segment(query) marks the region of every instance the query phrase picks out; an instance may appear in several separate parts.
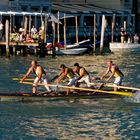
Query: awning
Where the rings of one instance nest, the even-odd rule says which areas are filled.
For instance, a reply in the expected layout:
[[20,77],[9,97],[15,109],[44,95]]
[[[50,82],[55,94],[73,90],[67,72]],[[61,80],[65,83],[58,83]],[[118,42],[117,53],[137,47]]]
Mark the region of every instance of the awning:
[[106,8],[97,6],[93,4],[74,4],[66,3],[68,4],[64,3],[53,3],[52,6],[52,10],[54,10],[69,14],[115,14],[113,13],[120,14],[130,14],[130,10],[120,10],[113,8],[115,9]]
[[3,16],[4,15],[8,16],[9,14],[9,16],[13,15],[14,16],[18,15],[21,16],[19,15],[26,16],[45,16],[48,17],[46,18],[51,17],[50,21],[55,21],[53,22],[58,23],[59,22],[60,23],[57,18],[51,13],[47,13],[35,12],[30,12],[16,11],[0,11],[0,15]]

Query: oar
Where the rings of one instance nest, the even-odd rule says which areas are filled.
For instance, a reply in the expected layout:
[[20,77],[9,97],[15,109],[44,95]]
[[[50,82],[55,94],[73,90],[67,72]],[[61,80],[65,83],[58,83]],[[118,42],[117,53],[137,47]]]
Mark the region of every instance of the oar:
[[[123,89],[138,90],[140,90],[140,88],[131,87],[123,86],[115,86],[115,87]],[[115,85],[108,84],[105,86],[110,87],[114,87],[114,86]]]
[[87,65],[87,67],[94,66],[96,67],[107,68],[106,66],[102,66],[96,65]]
[[[12,80],[16,81],[20,81],[22,79],[20,78],[12,78]],[[26,78],[25,81],[34,81],[34,79],[32,78]]]
[[[131,87],[123,86],[115,86],[115,87],[123,89],[136,90],[140,90],[140,88]],[[104,86],[109,87],[114,87],[114,85],[109,84],[105,83]],[[92,85],[96,83],[90,83]]]
[[[133,96],[133,94],[129,92],[125,92],[113,91],[107,91],[95,89],[83,88],[77,87],[73,87],[60,85],[46,84],[51,87],[56,87],[63,88],[67,89],[67,88],[75,90],[81,90],[86,91],[97,92],[109,94],[114,94],[124,96],[128,96],[129,97]],[[30,82],[23,82],[23,84],[27,84],[31,85],[34,83]],[[40,86],[44,86],[45,85],[41,83],[37,84]]]

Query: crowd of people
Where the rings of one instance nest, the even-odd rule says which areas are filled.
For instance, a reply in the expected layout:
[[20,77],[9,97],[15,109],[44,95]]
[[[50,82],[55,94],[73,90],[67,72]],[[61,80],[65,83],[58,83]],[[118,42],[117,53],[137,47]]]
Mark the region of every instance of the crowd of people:
[[41,36],[43,31],[41,26],[38,31],[37,29],[36,29],[34,25],[33,25],[30,32],[28,31],[24,31],[26,30],[22,27],[20,27],[18,31],[15,26],[12,30],[11,37],[11,41],[16,41],[21,42],[32,43],[38,41],[40,37]]
[[[80,85],[80,83],[86,83],[87,87],[90,88],[96,88],[92,86],[91,85],[91,80],[94,79],[94,80],[97,78],[91,78],[89,72],[83,67],[78,64],[80,63],[74,63],[73,68],[70,68],[65,65],[66,64],[61,64],[60,67],[60,72],[57,73],[50,81],[50,82],[54,82],[57,78],[57,83],[63,82],[65,80],[63,79],[68,79],[68,81],[67,86],[71,87],[72,86],[79,87]],[[21,80],[20,83],[23,83],[30,74],[32,71],[36,76],[35,80],[34,78],[32,93],[35,94],[37,93],[37,87],[41,79],[43,82],[45,87],[50,94],[52,91],[52,90],[48,85],[48,80],[46,77],[46,73],[42,66],[38,64],[36,60],[32,60],[31,65],[31,66],[27,72]],[[121,71],[112,61],[108,61],[107,64],[108,68],[107,69],[103,75],[100,79],[103,80],[108,73],[111,72],[111,75],[106,80],[107,83],[112,77],[115,77],[114,86],[114,91],[117,91],[118,89],[117,85],[118,86],[120,86],[124,77],[123,73]],[[67,88],[66,95],[69,95],[70,93],[70,88]]]

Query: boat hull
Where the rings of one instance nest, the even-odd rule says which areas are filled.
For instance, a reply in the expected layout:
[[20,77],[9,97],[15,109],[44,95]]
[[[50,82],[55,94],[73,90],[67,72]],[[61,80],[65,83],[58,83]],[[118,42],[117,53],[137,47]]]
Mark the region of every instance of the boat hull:
[[77,55],[82,54],[87,51],[88,48],[76,48],[74,49],[60,49],[56,51],[56,54],[59,55]]
[[111,94],[105,93],[101,93],[85,92],[75,93],[71,93],[68,95],[65,94],[65,92],[60,92],[58,93],[57,92],[49,94],[47,93],[34,94],[30,93],[0,93],[0,102],[15,101],[23,101],[21,102],[26,101],[44,101],[48,99],[61,98],[59,99],[72,98],[112,98],[121,97],[118,95]]

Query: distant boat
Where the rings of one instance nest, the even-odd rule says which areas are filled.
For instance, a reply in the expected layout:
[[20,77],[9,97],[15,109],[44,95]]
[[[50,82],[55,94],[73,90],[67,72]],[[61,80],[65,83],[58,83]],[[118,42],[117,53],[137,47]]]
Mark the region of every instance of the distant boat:
[[140,49],[140,44],[136,43],[123,43],[113,42],[115,43],[110,43],[110,46],[109,46],[111,50],[124,49]]
[[54,52],[58,55],[77,55],[82,54],[86,52],[88,48],[75,48],[73,49],[59,49]]
[[[85,53],[88,49],[88,47],[84,47],[80,48],[77,46],[81,46],[80,45],[90,41],[90,39],[86,40],[84,40],[78,43],[77,43],[66,45],[66,48],[64,48],[64,45],[62,41],[62,43],[58,43],[54,44],[57,46],[55,46],[56,50],[55,53],[58,55],[77,55]],[[46,47],[48,51],[48,54],[51,54],[52,52],[52,43],[47,43],[47,46]]]
[[67,50],[68,49],[78,47],[78,46],[88,42],[91,40],[89,39],[81,41],[80,42],[69,45],[66,45]]
[[[90,39],[86,39],[88,40],[84,40],[77,43],[72,44],[71,45],[69,41],[66,45],[66,49],[76,48],[77,47],[81,45],[90,41]],[[64,48],[64,42],[58,42],[60,43],[56,43],[55,46],[59,48]]]

